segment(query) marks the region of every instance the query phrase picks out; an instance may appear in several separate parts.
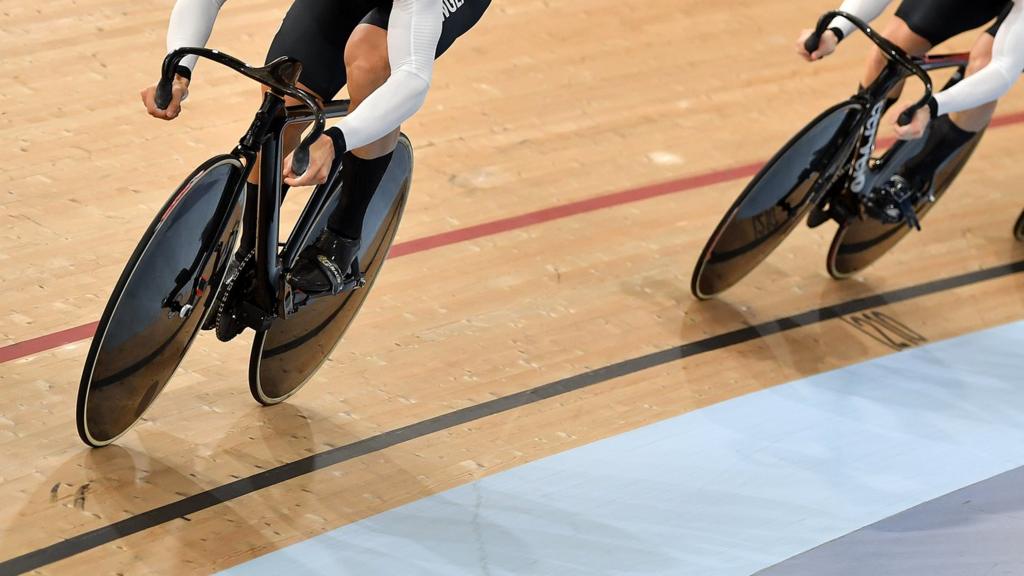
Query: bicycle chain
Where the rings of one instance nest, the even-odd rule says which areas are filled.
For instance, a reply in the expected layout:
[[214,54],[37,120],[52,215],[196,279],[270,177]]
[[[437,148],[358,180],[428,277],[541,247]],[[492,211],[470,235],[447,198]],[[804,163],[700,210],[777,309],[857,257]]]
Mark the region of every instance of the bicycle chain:
[[225,283],[216,314],[213,328],[219,340],[227,342],[242,332],[246,326],[240,323],[235,313],[234,305],[237,296],[235,291],[238,280],[244,276],[250,263],[254,256],[256,250],[252,250],[240,261]]

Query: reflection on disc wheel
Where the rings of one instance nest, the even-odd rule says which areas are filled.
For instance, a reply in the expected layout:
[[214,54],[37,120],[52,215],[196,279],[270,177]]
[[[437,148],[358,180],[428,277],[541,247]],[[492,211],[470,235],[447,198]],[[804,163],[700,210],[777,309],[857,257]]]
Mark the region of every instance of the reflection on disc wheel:
[[399,225],[411,181],[412,151],[408,141],[403,136],[386,174],[372,201],[364,223],[364,241],[358,258],[367,282],[362,288],[333,297],[317,299],[300,309],[286,320],[276,320],[267,331],[258,333],[254,342],[250,363],[250,389],[255,399],[264,404],[277,404],[299,390],[316,372],[326,360],[354,319],[366,298],[387,256]]
[[77,421],[80,437],[90,446],[100,446],[110,443],[132,426],[150,406],[176,370],[198,331],[226,268],[241,216],[241,202],[236,189],[242,166],[233,156],[215,158],[203,165],[176,191],[144,235],[117,283],[98,326],[84,369],[78,397]]

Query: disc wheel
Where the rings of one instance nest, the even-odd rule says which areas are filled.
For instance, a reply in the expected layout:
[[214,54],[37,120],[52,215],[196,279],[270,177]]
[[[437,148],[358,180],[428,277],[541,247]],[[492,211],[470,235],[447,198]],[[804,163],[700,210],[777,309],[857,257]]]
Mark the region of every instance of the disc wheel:
[[199,329],[221,282],[237,233],[241,216],[240,178],[243,167],[234,156],[219,156],[204,163],[177,189],[148,228],[129,260],[114,288],[94,335],[82,374],[77,403],[76,419],[79,435],[86,444],[97,447],[113,442],[139,420],[163,389],[182,360]]
[[[412,146],[403,134],[383,180],[372,200],[364,222],[364,236],[358,259],[367,283],[361,288],[331,297],[317,299],[301,308],[286,320],[276,319],[268,330],[256,334],[250,358],[249,382],[252,395],[260,403],[266,405],[278,404],[297,392],[316,372],[326,360],[353,321],[370,291],[387,256],[398,229],[410,187],[413,162]],[[320,223],[323,227],[332,206],[328,206]]]
[[[887,224],[868,217],[856,217],[848,219],[840,225],[832,241],[827,258],[827,271],[834,279],[844,279],[866,268],[885,254],[912,230],[905,223]],[[981,139],[983,132],[976,136],[959,151],[939,168],[933,180],[933,195],[936,202],[941,198],[963,168],[973,153]],[[915,210],[919,219],[923,219],[935,204],[923,196],[915,205]],[[899,172],[902,163],[890,163],[885,169],[884,173],[874,178],[876,184]]]
[[834,181],[838,167],[849,157],[857,140],[852,131],[863,115],[863,107],[851,101],[830,108],[809,124],[783,147],[757,174],[723,217],[703,249],[692,276],[691,291],[699,299],[711,298],[734,285],[749,273],[782,242]]

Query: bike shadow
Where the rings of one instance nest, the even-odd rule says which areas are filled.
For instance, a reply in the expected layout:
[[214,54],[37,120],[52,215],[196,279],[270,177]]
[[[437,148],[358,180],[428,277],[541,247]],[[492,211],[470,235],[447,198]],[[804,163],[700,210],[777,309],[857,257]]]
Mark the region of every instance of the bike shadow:
[[[55,468],[16,515],[38,519],[43,514],[56,540],[53,545],[99,530],[113,530],[113,534],[94,535],[88,539],[109,538],[113,545],[89,546],[81,554],[89,554],[93,550],[104,550],[106,569],[128,572],[142,558],[160,558],[162,563],[170,560],[175,570],[201,570],[203,566],[193,561],[197,555],[213,555],[220,544],[207,533],[201,538],[189,536],[193,519],[207,512],[202,511],[194,515],[185,513],[175,519],[138,532],[131,526],[119,522],[150,514],[161,515],[156,510],[208,489],[194,473],[185,473],[148,451],[142,451],[118,445],[112,445],[99,449],[84,449]],[[246,522],[244,517],[230,504],[217,508],[217,516],[234,526],[238,532],[237,537],[248,542],[267,541],[259,530]],[[140,435],[144,445],[158,439],[166,448],[167,434]],[[26,552],[40,545],[20,547],[11,542],[13,548]]]
[[[783,317],[769,312],[757,305],[730,301],[728,297],[702,301],[691,299],[685,310],[686,321],[682,331],[683,338],[687,341],[754,329],[754,337],[724,348],[732,351],[740,361],[732,364],[739,373],[759,385],[771,376],[765,373],[766,368],[774,372],[781,366],[785,373],[795,372],[798,377],[808,377],[860,359],[871,352],[861,338],[855,337],[856,329],[844,328],[843,333],[848,335],[837,341],[833,324],[836,320],[828,317],[825,309],[831,305],[873,294],[871,288],[851,283],[827,282],[822,285],[817,298],[806,292],[800,295],[805,301],[793,315]],[[698,335],[694,334],[694,326],[704,326]],[[800,324],[794,327],[792,321],[798,317]]]

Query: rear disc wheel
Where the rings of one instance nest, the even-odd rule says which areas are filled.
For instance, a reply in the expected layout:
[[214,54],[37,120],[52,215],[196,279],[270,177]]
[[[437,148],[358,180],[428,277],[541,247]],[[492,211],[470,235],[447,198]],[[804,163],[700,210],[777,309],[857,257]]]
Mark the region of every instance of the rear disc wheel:
[[[285,320],[275,319],[269,329],[256,334],[250,358],[249,382],[252,395],[260,404],[273,405],[282,402],[300,390],[324,363],[350,326],[368,295],[387,256],[398,229],[410,187],[413,158],[411,145],[403,134],[383,180],[375,193],[364,222],[364,236],[359,255],[359,262],[366,281],[363,287],[331,297],[316,298]],[[333,204],[325,210],[319,226],[324,226]],[[311,240],[316,237],[315,233],[309,235]]]
[[[910,232],[911,228],[905,223],[890,224],[868,217],[854,217],[846,220],[838,229],[830,246],[826,264],[828,272],[834,279],[845,279],[863,270],[883,256]],[[937,202],[946,192],[972,155],[978,144],[983,133],[981,132],[943,165],[937,171],[933,179],[932,195]],[[915,204],[915,213],[921,221],[934,205],[925,194]],[[887,174],[898,174],[902,166],[891,165],[886,168]],[[888,175],[883,175],[883,179],[887,179]]]

